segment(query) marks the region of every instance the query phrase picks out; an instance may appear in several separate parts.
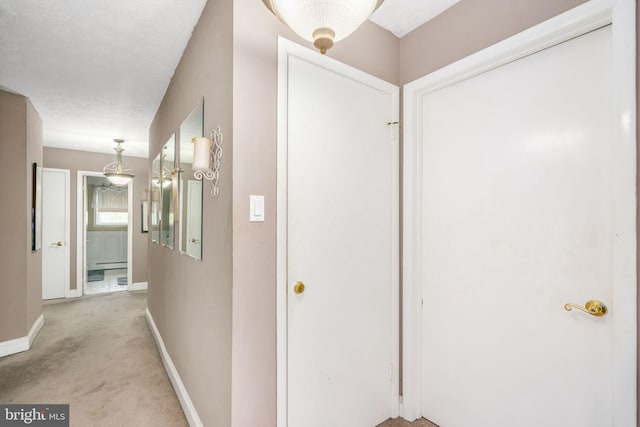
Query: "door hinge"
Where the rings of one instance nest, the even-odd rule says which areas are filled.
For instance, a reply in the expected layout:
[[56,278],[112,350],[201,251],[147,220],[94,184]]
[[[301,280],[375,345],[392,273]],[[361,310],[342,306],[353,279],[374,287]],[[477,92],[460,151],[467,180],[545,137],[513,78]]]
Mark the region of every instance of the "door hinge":
[[398,139],[398,131],[397,131],[399,123],[398,121],[390,121],[386,123],[388,124],[386,125],[390,127],[390,138],[393,142],[394,141]]

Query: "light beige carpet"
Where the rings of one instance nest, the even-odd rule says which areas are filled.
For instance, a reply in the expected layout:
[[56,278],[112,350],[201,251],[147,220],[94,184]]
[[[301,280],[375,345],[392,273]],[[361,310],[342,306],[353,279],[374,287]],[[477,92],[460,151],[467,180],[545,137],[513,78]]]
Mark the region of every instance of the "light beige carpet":
[[137,427],[188,426],[182,410],[164,369],[144,316],[146,304],[146,292],[121,292],[67,301],[44,304],[45,324],[30,351],[0,358],[0,403],[44,404],[57,403],[70,404],[70,426],[91,427],[133,426]]
[[[43,307],[45,324],[30,351],[0,358],[0,403],[45,404],[59,403],[70,404],[70,425],[74,427],[182,427],[188,425],[172,387],[166,374],[144,316],[146,304],[146,291],[136,292],[121,292],[87,297],[75,300],[47,303]],[[398,419],[383,422],[377,427],[438,427],[423,419],[411,423]]]

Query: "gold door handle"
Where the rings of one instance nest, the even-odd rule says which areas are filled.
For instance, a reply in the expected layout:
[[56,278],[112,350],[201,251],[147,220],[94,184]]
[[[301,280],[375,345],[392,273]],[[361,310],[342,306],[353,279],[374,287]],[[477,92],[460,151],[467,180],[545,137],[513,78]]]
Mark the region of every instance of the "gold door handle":
[[297,294],[301,294],[304,292],[305,288],[305,286],[303,282],[299,281],[295,283],[295,284],[293,287],[294,292]]
[[586,302],[584,307],[577,304],[569,303],[564,305],[565,310],[570,311],[574,308],[578,309],[586,313],[590,314],[594,316],[604,316],[607,312],[607,308],[601,301],[595,300],[590,300]]
[[59,241],[57,242],[52,243],[51,242],[50,247],[59,247],[64,246],[64,242]]

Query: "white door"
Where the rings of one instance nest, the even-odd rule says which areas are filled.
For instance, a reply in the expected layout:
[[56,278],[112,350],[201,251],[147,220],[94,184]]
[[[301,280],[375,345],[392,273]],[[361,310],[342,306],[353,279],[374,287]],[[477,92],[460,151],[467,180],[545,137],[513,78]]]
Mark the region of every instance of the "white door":
[[[422,415],[443,427],[492,426],[635,426],[633,418],[614,417],[616,335],[614,320],[633,307],[634,300],[614,306],[613,283],[617,280],[635,280],[618,267],[617,259],[634,258],[633,250],[617,245],[616,241],[634,235],[633,225],[620,228],[618,209],[634,210],[633,192],[623,193],[633,182],[621,182],[619,171],[629,163],[618,163],[621,140],[614,137],[614,88],[611,25],[422,96],[420,121],[421,167],[421,221],[422,337]],[[584,305],[587,300],[601,300],[609,310],[600,318],[576,309],[565,311],[565,303]],[[633,383],[635,369],[626,373]]]
[[69,238],[69,208],[70,170],[43,168],[43,191],[42,210],[43,214],[42,275],[42,299],[64,298],[67,289],[69,289],[70,271],[70,253],[68,244]]
[[[397,367],[398,287],[398,143],[393,125],[398,113],[398,88],[313,53],[308,58],[289,55],[287,93],[288,147],[280,145],[281,167],[286,167],[287,180],[280,180],[280,189],[285,192],[289,202],[279,207],[279,215],[286,215],[286,254],[287,330],[288,427],[372,427],[394,415],[398,399]],[[297,294],[293,288],[298,280],[305,285],[304,292]]]
[[187,209],[188,215],[186,219],[187,237],[186,246],[187,250],[187,254],[197,259],[201,259],[202,255],[201,237],[202,233],[202,181],[190,180],[186,183],[188,184],[187,201],[188,208]]

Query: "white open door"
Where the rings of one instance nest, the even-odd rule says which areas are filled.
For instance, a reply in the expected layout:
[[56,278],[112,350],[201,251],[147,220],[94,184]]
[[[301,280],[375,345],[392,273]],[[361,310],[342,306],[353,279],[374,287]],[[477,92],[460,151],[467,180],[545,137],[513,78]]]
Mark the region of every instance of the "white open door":
[[43,170],[42,193],[43,197],[42,201],[43,223],[42,231],[43,235],[42,246],[42,299],[65,298],[70,286],[70,276],[69,225],[70,219],[69,215],[70,203],[70,170],[45,168]]
[[[395,124],[398,113],[398,88],[371,76],[281,39],[280,50],[280,98],[278,204],[278,317],[279,426],[298,427],[371,427],[397,414],[398,408],[398,169],[398,143]],[[306,289],[294,286],[301,281]]]
[[[489,67],[486,61],[472,74],[460,64],[451,69],[455,77],[447,81],[439,74],[411,84],[407,92],[407,187],[406,224],[408,234],[406,284],[412,294],[411,307],[419,334],[413,354],[417,361],[407,369],[420,377],[409,380],[408,391],[420,414],[444,427],[482,425],[509,426],[635,426],[636,283],[635,268],[635,126],[633,65],[620,60],[620,27],[607,25],[602,12],[589,28],[581,18],[593,5],[571,13],[567,25],[577,25],[581,34],[571,33],[562,40],[555,39],[514,59],[511,41],[511,59]],[[578,310],[565,311],[566,302],[584,306],[588,300],[600,300],[608,310],[603,317]],[[626,1],[625,13],[636,16]],[[536,40],[530,33],[521,40]],[[417,337],[413,329],[404,337]]]

